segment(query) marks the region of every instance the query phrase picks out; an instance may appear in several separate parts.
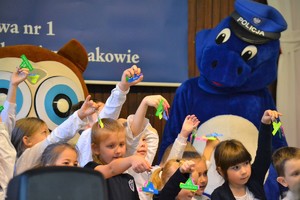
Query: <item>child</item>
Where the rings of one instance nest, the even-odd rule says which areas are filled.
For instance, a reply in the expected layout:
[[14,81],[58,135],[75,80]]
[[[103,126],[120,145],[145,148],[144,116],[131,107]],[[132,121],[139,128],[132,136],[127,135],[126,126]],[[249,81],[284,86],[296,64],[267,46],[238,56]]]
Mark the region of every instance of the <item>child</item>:
[[220,142],[216,148],[214,156],[218,173],[225,179],[225,183],[214,190],[211,196],[211,200],[233,199],[266,199],[263,186],[265,175],[271,163],[272,122],[282,114],[276,111],[266,110],[261,119],[261,123],[258,140],[258,148],[256,154],[255,160],[251,166],[251,156],[242,143],[234,139]]
[[[124,158],[126,150],[126,144],[125,127],[121,123],[116,120],[107,118],[102,118],[103,127],[100,126],[98,122],[93,125],[91,132],[91,145],[92,149],[93,161],[86,164],[84,168],[89,168],[100,171],[98,170],[105,165],[109,164],[118,159],[123,158],[124,162],[121,162],[122,165],[126,161],[129,163],[128,168],[131,167],[136,171],[134,172],[140,173],[151,169],[150,165],[145,159],[140,156],[132,156]],[[107,180],[108,186],[108,193],[109,199],[139,199],[137,191],[134,180],[132,176],[126,173],[112,177]]]
[[15,173],[17,175],[37,165],[38,164],[42,153],[46,147],[50,144],[57,142],[63,142],[68,140],[73,137],[78,130],[86,125],[86,121],[85,118],[89,115],[93,113],[98,109],[98,105],[90,99],[92,97],[89,95],[80,109],[73,114],[69,118],[56,128],[50,134],[47,126],[45,122],[40,119],[36,118],[26,118],[18,120],[14,129],[12,133],[12,142],[17,151],[17,160],[16,164]]
[[6,188],[8,183],[13,176],[14,168],[16,157],[16,151],[11,142],[11,132],[15,125],[16,117],[16,94],[18,85],[26,79],[28,75],[29,71],[27,68],[17,68],[15,72],[12,73],[10,80],[9,90],[8,91],[6,100],[4,103],[2,112],[0,111],[1,114],[0,119],[0,175],[1,173],[0,180],[0,199],[5,199]]
[[[180,180],[180,182],[184,182],[190,177],[183,174],[177,172],[176,174],[176,170],[181,166],[181,161],[177,159],[168,160],[165,164],[163,168],[160,168],[154,171],[152,175],[151,180],[157,189],[161,190],[161,193],[157,196],[154,197],[154,199],[174,199],[177,195],[177,199],[195,199],[208,200],[209,198],[204,194],[204,190],[206,186],[208,181],[207,172],[208,171],[206,163],[206,159],[202,156],[196,151],[190,151],[183,155],[185,160],[193,161],[194,165],[193,169],[194,169],[190,176],[193,180],[196,185],[199,185],[199,189],[195,193],[188,190],[182,189],[182,191],[179,187],[179,183],[174,184],[174,180]],[[170,177],[173,177],[171,181]]]
[[278,149],[274,152],[272,157],[273,163],[278,175],[277,181],[283,186],[289,188],[289,190],[283,200],[299,200],[300,198],[300,149],[295,147],[283,147],[279,149]]
[[[112,91],[111,94],[105,103],[103,108],[94,114],[94,115],[90,118],[94,120],[89,120],[89,127],[92,127],[93,124],[98,121],[98,117],[101,118],[105,118],[118,119],[123,105],[126,99],[126,95],[129,93],[130,87],[137,84],[143,80],[143,74],[136,80],[132,82],[126,81],[126,77],[130,77],[136,74],[141,74],[141,69],[134,65],[133,66],[125,70],[122,75],[121,80]],[[80,136],[76,144],[77,147],[80,151],[80,161],[79,159],[80,166],[84,166],[90,161],[92,161],[92,157],[90,145],[91,143],[90,137],[91,133],[91,129],[86,126]]]
[[[161,179],[157,181],[160,182],[160,186],[157,187],[161,189],[160,194],[155,195],[153,199],[158,199],[169,200],[178,199],[182,200],[185,199],[189,200],[194,199],[194,192],[185,189],[181,189],[179,186],[181,182],[184,183],[188,180],[189,176],[196,184],[201,184],[200,187],[204,192],[203,184],[207,183],[207,170],[205,160],[201,162],[201,158],[194,158],[186,161],[182,160],[176,160],[172,159],[167,162],[164,167],[161,174]],[[201,199],[205,200],[209,199],[208,197],[201,195],[196,199]],[[153,184],[156,185],[157,183],[155,179],[153,179]]]
[[[41,157],[41,161],[39,166],[37,167],[56,166],[64,166],[77,167],[78,165],[78,154],[79,156],[77,149],[72,145],[68,143],[64,142],[57,142],[59,143],[50,144],[44,151]],[[136,164],[137,167],[138,165],[139,159],[134,156],[126,159],[118,158],[106,165],[102,165],[97,168],[97,171],[101,172],[106,179],[114,176],[124,172],[126,170],[132,165],[132,161],[130,160],[135,160]]]
[[76,148],[72,145],[68,143],[63,142],[60,142],[52,144],[48,145],[42,154],[41,158],[40,167],[51,166],[70,166],[77,167],[78,165],[78,152]]

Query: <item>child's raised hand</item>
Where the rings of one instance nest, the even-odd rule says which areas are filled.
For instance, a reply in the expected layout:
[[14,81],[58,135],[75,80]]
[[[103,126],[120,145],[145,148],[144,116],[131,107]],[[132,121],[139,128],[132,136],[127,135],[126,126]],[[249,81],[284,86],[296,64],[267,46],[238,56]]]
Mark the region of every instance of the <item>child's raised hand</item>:
[[146,159],[141,156],[137,155],[132,155],[131,157],[130,155],[130,160],[132,169],[137,173],[141,173],[146,171],[150,171],[151,169],[151,165],[145,160]]
[[193,130],[193,129],[197,128],[200,122],[196,116],[194,115],[190,115],[186,116],[185,120],[184,120],[180,134],[183,137],[187,138],[189,135]]
[[276,121],[276,119],[280,116],[281,116],[283,115],[275,110],[266,110],[263,115],[261,119],[261,122],[265,124],[270,124],[274,121]]
[[21,68],[17,67],[16,71],[12,73],[11,77],[10,84],[14,86],[17,86],[26,79],[29,73],[29,69],[25,68]]
[[170,108],[170,106],[168,102],[163,96],[159,95],[151,95],[144,97],[144,98],[142,102],[143,103],[148,106],[150,106],[156,108],[159,106],[161,100],[163,100],[164,107],[169,108]]
[[135,65],[134,65],[130,68],[126,69],[123,73],[121,78],[121,82],[118,84],[119,88],[123,91],[127,91],[130,87],[130,86],[135,85],[143,80],[143,75],[142,75],[136,80],[132,82],[128,82],[127,79],[127,78],[132,77],[136,74],[136,75],[140,75],[142,70]]
[[182,165],[181,165],[179,169],[182,174],[188,173],[192,173],[194,170],[195,166],[195,162],[191,160],[186,160],[188,161],[184,161]]
[[78,111],[78,115],[81,120],[82,120],[86,117],[94,113],[98,110],[100,105],[96,103],[92,100],[89,99],[91,99],[91,95],[88,95],[80,109]]

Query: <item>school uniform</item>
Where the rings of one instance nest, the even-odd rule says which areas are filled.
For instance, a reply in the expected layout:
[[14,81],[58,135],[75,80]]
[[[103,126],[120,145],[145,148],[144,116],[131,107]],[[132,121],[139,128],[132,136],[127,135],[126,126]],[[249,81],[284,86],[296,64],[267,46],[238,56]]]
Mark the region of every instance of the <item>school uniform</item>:
[[[108,191],[108,199],[111,200],[117,200],[126,199],[135,200],[139,200],[138,192],[135,183],[134,178],[130,175],[126,173],[124,173],[112,177],[108,179],[106,179]],[[89,162],[83,167],[94,170],[94,168],[101,164],[99,164],[95,162]]]

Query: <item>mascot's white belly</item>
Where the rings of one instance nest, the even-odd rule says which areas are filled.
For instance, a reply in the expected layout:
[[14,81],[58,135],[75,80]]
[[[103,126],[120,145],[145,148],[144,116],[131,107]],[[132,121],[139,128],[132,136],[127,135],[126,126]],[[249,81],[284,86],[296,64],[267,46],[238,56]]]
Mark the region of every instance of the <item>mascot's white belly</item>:
[[[198,128],[197,133],[197,137],[200,137],[213,133],[223,134],[223,136],[218,137],[220,141],[231,139],[236,139],[242,142],[252,156],[252,160],[254,160],[256,152],[257,147],[258,135],[258,131],[254,124],[248,120],[239,116],[231,115],[221,115],[212,118],[204,123]],[[208,184],[205,191],[206,193],[211,194],[215,188],[221,185],[224,181],[222,177],[217,173],[215,163],[214,156],[213,153],[210,160],[211,164],[208,170]],[[206,142],[201,140],[195,140],[193,144],[198,152],[202,153],[204,149]]]

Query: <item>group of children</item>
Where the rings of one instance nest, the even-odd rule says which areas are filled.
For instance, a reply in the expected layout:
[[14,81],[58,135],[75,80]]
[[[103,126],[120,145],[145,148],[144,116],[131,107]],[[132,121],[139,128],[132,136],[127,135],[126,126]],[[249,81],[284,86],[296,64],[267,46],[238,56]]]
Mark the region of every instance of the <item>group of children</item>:
[[[19,84],[26,79],[29,72],[26,68],[18,69],[12,73],[9,90],[0,119],[0,200],[5,198],[5,193],[7,185],[11,178],[27,170],[38,167],[57,166],[83,167],[98,171],[102,174],[107,181],[109,200],[128,199],[181,199],[223,200],[240,199],[266,199],[263,186],[265,176],[270,164],[273,162],[278,174],[278,182],[289,189],[284,200],[299,199],[300,181],[300,149],[293,147],[283,147],[272,154],[271,146],[272,132],[272,122],[281,116],[279,112],[271,110],[266,110],[261,119],[261,124],[259,132],[257,153],[253,163],[250,154],[241,142],[235,139],[220,141],[216,138],[215,140],[207,140],[205,149],[200,155],[188,141],[191,134],[198,126],[200,122],[195,115],[187,115],[183,123],[181,131],[175,141],[166,151],[160,164],[153,166],[152,164],[158,147],[159,139],[157,132],[146,117],[148,107],[157,108],[162,102],[167,110],[170,106],[168,101],[160,95],[145,96],[135,113],[125,119],[119,118],[121,109],[131,86],[141,82],[143,78],[140,68],[134,65],[123,72],[121,80],[112,91],[110,96],[104,104],[91,100],[91,96],[87,97],[80,107],[74,110],[67,120],[50,132],[46,123],[41,119],[30,117],[16,120],[16,91]],[[214,155],[217,171],[225,180],[224,184],[215,189],[211,195],[204,192],[208,181],[207,173],[212,155]],[[190,180],[197,186],[197,189],[181,188],[180,184]],[[138,79],[128,83],[127,79],[136,75],[140,75]],[[76,134],[78,137],[74,146],[70,141]],[[143,190],[149,185],[153,185],[152,192]]]

